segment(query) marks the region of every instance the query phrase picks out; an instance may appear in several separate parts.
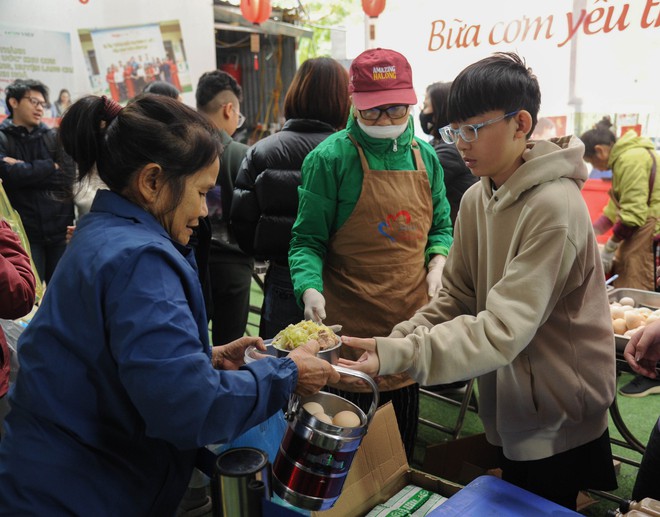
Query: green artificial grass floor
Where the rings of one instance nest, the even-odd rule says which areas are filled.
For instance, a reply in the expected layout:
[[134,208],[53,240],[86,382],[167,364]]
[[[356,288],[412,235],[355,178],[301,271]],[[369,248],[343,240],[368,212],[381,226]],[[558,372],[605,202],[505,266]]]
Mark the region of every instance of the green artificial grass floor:
[[[633,398],[617,395],[618,407],[626,426],[642,444],[646,444],[651,431],[660,414],[660,395],[652,395],[641,398]],[[420,417],[436,423],[440,423],[451,427],[455,425],[459,408],[450,404],[427,397],[422,394],[420,398]],[[419,469],[423,463],[426,447],[450,440],[452,436],[426,425],[420,424],[412,466]],[[630,499],[638,468],[621,462],[618,478],[618,489],[611,493],[623,499]],[[251,304],[256,310],[250,313],[247,331],[248,335],[257,335],[259,323],[258,309],[262,305],[263,296],[260,287],[253,281],[251,297]],[[608,510],[618,507],[618,503],[592,495],[596,502],[583,510],[581,514],[591,517],[604,517]],[[477,414],[469,410],[465,416],[464,422],[459,438],[483,432],[483,428]],[[616,445],[612,445],[613,454],[639,462],[642,457],[639,453]],[[621,373],[617,380],[619,388],[633,379],[630,373]],[[609,431],[612,438],[624,439],[610,419]]]

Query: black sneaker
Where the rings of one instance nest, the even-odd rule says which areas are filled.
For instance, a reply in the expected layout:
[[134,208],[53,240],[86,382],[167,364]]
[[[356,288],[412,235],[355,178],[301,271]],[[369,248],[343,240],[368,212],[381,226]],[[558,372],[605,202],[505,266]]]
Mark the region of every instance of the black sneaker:
[[619,389],[619,394],[630,397],[643,397],[652,394],[660,394],[660,379],[652,379],[638,374],[634,379]]

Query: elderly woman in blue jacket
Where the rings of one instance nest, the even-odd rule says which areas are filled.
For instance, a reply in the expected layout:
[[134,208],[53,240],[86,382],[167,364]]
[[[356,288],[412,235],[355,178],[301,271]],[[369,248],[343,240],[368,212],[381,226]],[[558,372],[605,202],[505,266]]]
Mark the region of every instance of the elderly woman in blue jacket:
[[319,346],[311,342],[285,359],[267,358],[244,367],[242,359],[246,346],[252,343],[263,349],[261,338],[245,338],[211,350],[203,299],[192,250],[187,245],[200,217],[207,215],[205,195],[215,184],[220,149],[209,124],[192,109],[168,97],[143,96],[123,108],[108,99],[89,96],[75,103],[62,118],[61,131],[64,147],[78,164],[81,178],[95,168],[110,190],[98,191],[91,210],[78,227],[35,316],[19,342],[21,369],[10,397],[11,411],[6,421],[6,436],[0,444],[0,515],[173,515],[190,479],[198,448],[209,443],[228,441],[280,410],[294,391],[300,394],[313,393],[339,375],[328,363],[313,356]]

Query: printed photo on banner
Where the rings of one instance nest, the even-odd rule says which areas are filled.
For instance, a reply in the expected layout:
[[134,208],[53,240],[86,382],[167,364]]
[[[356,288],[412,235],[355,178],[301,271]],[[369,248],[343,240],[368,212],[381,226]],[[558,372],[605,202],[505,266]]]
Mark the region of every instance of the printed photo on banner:
[[192,91],[192,88],[179,21],[174,20],[144,25],[96,29],[82,29],[78,31],[92,90],[95,94],[108,95],[118,102],[123,103],[140,93],[148,83],[155,81],[166,81],[182,92]]
[[9,114],[5,104],[5,88],[17,79],[35,79],[41,81],[49,88],[50,98],[50,105],[45,111],[42,121],[52,127],[55,123],[56,113],[52,112],[54,100],[57,100],[58,92],[65,90],[70,91],[74,84],[74,73],[70,34],[66,32],[62,32],[36,29],[28,27],[0,24],[0,122]]

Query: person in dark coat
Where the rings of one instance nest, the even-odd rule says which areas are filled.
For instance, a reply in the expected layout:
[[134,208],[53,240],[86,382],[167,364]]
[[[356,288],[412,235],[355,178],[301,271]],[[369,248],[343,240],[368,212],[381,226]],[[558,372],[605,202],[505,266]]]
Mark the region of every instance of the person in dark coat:
[[[449,93],[451,82],[436,82],[427,87],[422,113],[420,113],[420,123],[423,131],[432,136],[431,144],[435,150],[444,172],[444,180],[446,188],[446,195],[450,205],[450,215],[453,226],[455,223],[461,200],[465,191],[478,180],[465,164],[455,144],[448,144],[443,141],[438,132],[440,128],[449,124],[446,113]],[[428,386],[424,388],[432,391],[445,394],[464,391],[467,381],[458,381],[453,383]]]
[[446,114],[446,108],[451,82],[436,82],[427,87],[423,110],[420,114],[420,123],[423,131],[432,136],[431,144],[434,148],[444,171],[444,178],[448,199],[451,209],[450,216],[453,225],[455,222],[461,199],[464,193],[477,179],[465,164],[455,145],[445,143],[440,137],[438,130],[449,124]]
[[66,247],[67,227],[73,224],[74,215],[73,188],[75,165],[62,149],[57,140],[57,131],[47,126],[41,121],[49,104],[47,87],[39,81],[29,79],[13,81],[6,89],[6,103],[11,115],[0,126],[0,177],[12,206],[20,214],[29,242],[31,255],[41,280],[48,282]]
[[220,345],[234,340],[244,335],[248,320],[254,260],[252,256],[243,252],[236,243],[235,236],[229,225],[229,218],[234,182],[237,176],[239,167],[249,147],[233,139],[233,135],[246,119],[239,109],[242,98],[242,88],[232,76],[221,70],[215,70],[202,74],[197,85],[196,94],[197,110],[208,119],[215,129],[216,135],[224,149],[220,165],[216,186],[209,194],[209,220],[211,231],[211,236],[208,265],[212,304],[211,319],[213,344]]
[[301,183],[300,170],[306,155],[328,136],[345,126],[349,114],[348,73],[340,63],[332,58],[323,57],[306,60],[298,70],[286,94],[284,105],[285,123],[281,131],[259,141],[249,149],[237,175],[232,205],[231,222],[237,242],[243,251],[269,263],[264,285],[264,299],[261,311],[259,336],[271,339],[279,330],[304,319],[303,309],[297,304],[293,291],[287,258],[292,227],[298,210],[298,187]]

